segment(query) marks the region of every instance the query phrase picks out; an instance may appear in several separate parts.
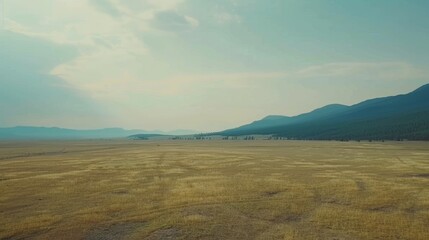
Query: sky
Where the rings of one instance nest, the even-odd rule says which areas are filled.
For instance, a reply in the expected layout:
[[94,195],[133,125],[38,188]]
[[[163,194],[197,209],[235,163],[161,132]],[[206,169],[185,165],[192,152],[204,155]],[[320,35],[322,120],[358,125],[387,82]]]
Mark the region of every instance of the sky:
[[192,129],[207,132],[236,127],[270,115],[296,115],[333,103],[351,105],[366,99],[409,92],[429,82],[429,1],[423,0],[351,0],[347,1],[331,0],[111,0],[0,0],[0,127],[23,126],[52,126],[82,129],[113,127],[153,130]]

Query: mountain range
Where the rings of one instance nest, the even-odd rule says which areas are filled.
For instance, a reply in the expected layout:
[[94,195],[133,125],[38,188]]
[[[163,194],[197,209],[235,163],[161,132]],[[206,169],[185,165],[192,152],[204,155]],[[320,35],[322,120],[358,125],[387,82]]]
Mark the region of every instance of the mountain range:
[[217,134],[228,136],[233,136],[263,134],[294,139],[342,140],[354,139],[357,140],[399,140],[403,139],[414,140],[429,140],[429,83],[410,93],[396,96],[385,97],[368,100],[354,105],[349,106],[337,104],[328,105],[311,112],[292,117],[273,115],[240,127],[223,131]]
[[4,128],[0,128],[0,139],[6,140],[44,140],[67,139],[98,139],[121,138],[127,137],[131,135],[140,134],[151,134],[174,135],[181,135],[194,134],[198,132],[190,130],[179,130],[167,132],[161,131],[130,130],[126,130],[121,128],[109,128],[89,130],[80,130],[60,128],[54,127],[50,128],[44,127],[40,127],[20,126],[18,127]]
[[[357,104],[349,106],[338,104],[331,104],[307,113],[291,117],[287,116],[271,115],[264,118],[239,127],[206,135],[236,136],[257,135],[269,135],[291,139],[318,140],[429,140],[429,83],[407,94],[367,100]],[[72,129],[23,126],[7,128],[0,128],[0,140],[30,140],[39,139],[43,140],[60,139],[95,139],[118,138],[142,136],[177,135],[190,135],[198,133],[191,130],[180,130],[167,132],[159,131],[127,130],[120,128],[110,128],[90,130],[76,130]]]

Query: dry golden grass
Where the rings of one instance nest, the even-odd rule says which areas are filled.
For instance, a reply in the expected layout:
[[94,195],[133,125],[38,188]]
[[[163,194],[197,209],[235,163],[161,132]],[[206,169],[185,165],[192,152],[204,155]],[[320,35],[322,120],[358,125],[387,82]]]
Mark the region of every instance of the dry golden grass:
[[429,143],[404,142],[366,143],[267,141],[124,141],[4,142],[0,142],[0,239],[187,239],[429,239]]

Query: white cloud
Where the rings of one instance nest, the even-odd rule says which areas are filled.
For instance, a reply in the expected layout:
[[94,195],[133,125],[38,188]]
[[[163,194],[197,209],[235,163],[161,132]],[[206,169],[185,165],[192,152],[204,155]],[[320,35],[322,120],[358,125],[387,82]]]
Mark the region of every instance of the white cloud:
[[401,81],[410,79],[429,78],[429,72],[421,69],[410,64],[402,62],[345,62],[343,63],[331,63],[319,65],[315,65],[293,70],[286,71],[264,72],[252,72],[217,74],[211,74],[175,77],[176,78],[168,80],[171,85],[174,81],[178,85],[193,84],[199,82],[223,82],[226,84],[232,84],[240,86],[247,84],[253,84],[256,82],[264,82],[272,80],[294,81],[298,82],[307,79],[319,80],[327,78],[348,81],[355,78],[370,79],[376,81]]
[[225,11],[219,11],[214,14],[214,17],[217,23],[221,24],[236,23],[240,23],[242,22],[242,18],[239,15],[230,13]]
[[215,7],[211,15],[215,22],[222,25],[225,24],[240,24],[242,21],[242,16],[236,13],[240,4],[235,0],[229,0],[231,1],[227,1],[225,4],[219,5],[215,5]]
[[427,72],[407,63],[401,62],[346,62],[344,63],[334,63],[312,66],[299,70],[294,73],[295,76],[301,78],[333,77],[339,78],[344,77],[362,77],[380,80],[404,80],[412,78],[418,78],[427,76]]
[[193,27],[198,27],[199,25],[199,21],[196,19],[190,16],[185,15],[184,17],[187,22]]
[[124,69],[131,74],[126,75],[139,75],[140,67],[135,63],[141,61],[140,56],[144,56],[150,51],[142,38],[142,34],[149,34],[161,31],[173,32],[192,29],[199,26],[199,21],[191,16],[179,12],[178,7],[184,0],[51,0],[39,0],[37,5],[33,8],[28,8],[28,2],[23,0],[16,0],[8,4],[8,18],[6,24],[7,30],[17,33],[46,40],[58,44],[71,45],[77,48],[79,52],[79,56],[69,62],[63,63],[54,68],[51,73],[64,79],[72,86],[89,92],[91,96],[104,96],[110,86],[120,90],[118,79],[124,82]]
[[[272,83],[283,84],[299,84],[303,82],[323,83],[327,79],[333,82],[353,83],[357,79],[361,80],[382,81],[402,81],[410,79],[427,78],[429,74],[422,70],[407,63],[395,62],[364,62],[332,63],[320,65],[316,65],[294,70],[287,71],[267,72],[243,72],[219,74],[188,75],[174,76],[164,79],[148,79],[129,71],[118,71],[114,74],[96,71],[103,66],[107,66],[103,59],[115,58],[120,61],[120,55],[105,55],[109,53],[100,53],[100,55],[89,57],[74,63],[86,76],[96,76],[96,79],[103,79],[103,81],[95,81],[89,77],[85,78],[81,78],[79,82],[75,82],[80,89],[89,93],[95,98],[106,100],[111,99],[118,99],[130,94],[148,94],[154,96],[178,96],[200,92],[205,92],[213,88],[242,90],[248,88],[264,89],[272,87]],[[70,65],[66,65],[55,69],[53,73],[60,76],[63,72],[74,73],[76,68],[64,69],[62,67],[70,67]],[[100,66],[91,69],[88,63],[94,61],[98,61]],[[70,78],[77,78],[76,75]],[[122,63],[115,63],[119,65]]]
[[199,21],[196,19],[189,16],[179,14],[177,11],[161,11],[156,13],[151,21],[152,26],[160,30],[170,32],[176,32],[193,29],[199,26]]
[[[131,28],[132,24],[128,19],[115,19],[94,8],[88,1],[80,0],[69,1],[63,0],[40,0],[45,5],[49,5],[49,7],[37,8],[37,10],[31,11],[22,6],[22,1],[14,1],[9,8],[13,11],[6,27],[10,31],[19,33],[35,37],[40,37],[53,42],[60,44],[74,45],[82,50],[85,50],[91,47],[93,48],[104,47],[99,45],[99,40],[101,40],[109,45],[113,48],[116,46],[124,46],[123,42],[131,39],[136,40],[134,29]],[[17,17],[14,20],[14,11],[19,12],[17,15],[29,13],[29,19]],[[139,49],[145,48],[142,42]]]
[[[176,8],[184,1],[180,0],[125,0],[121,1],[117,0],[39,0],[38,5],[35,9],[28,8],[27,1],[17,0],[10,3],[8,9],[10,13],[5,26],[7,30],[35,37],[41,37],[59,44],[90,45],[98,45],[94,39],[102,39],[113,47],[119,38],[130,39],[141,32],[148,32],[155,31],[153,22],[159,20],[160,16],[167,15],[170,22],[165,21],[162,23],[172,25],[176,24],[181,26],[186,24],[192,27],[197,27],[199,24],[198,20],[190,16],[180,13]],[[23,15],[28,16],[28,19],[20,17]],[[111,17],[112,15],[120,16],[120,18]],[[172,27],[170,30],[175,31]]]
[[[183,0],[147,0],[147,2],[150,6],[154,7],[159,10],[169,10],[176,9],[178,5],[179,5],[185,1]],[[139,2],[143,2],[145,1],[141,1]]]

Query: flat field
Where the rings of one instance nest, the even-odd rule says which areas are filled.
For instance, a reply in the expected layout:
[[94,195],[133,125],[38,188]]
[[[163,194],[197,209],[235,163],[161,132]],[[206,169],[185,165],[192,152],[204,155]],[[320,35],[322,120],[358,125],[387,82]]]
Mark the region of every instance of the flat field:
[[12,142],[0,142],[0,239],[245,239],[429,239],[429,143],[411,142],[359,142],[241,141],[155,141],[100,141]]

